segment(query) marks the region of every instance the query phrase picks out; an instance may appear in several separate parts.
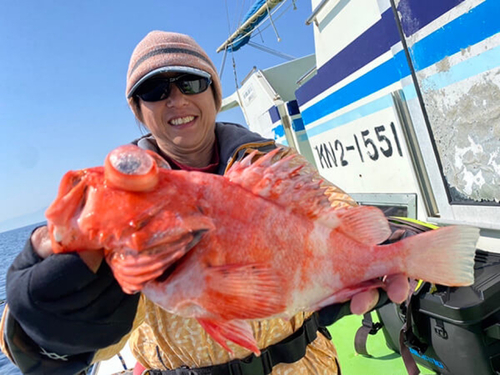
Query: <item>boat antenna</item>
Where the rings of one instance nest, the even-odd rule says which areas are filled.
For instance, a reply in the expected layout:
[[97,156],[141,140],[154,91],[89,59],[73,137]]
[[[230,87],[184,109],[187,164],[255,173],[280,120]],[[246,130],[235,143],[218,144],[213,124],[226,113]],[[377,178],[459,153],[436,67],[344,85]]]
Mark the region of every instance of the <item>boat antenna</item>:
[[[293,6],[293,10],[296,10],[297,8],[294,0],[293,0],[292,4],[288,5],[285,9],[281,11],[281,13],[274,17],[275,21],[279,19]],[[267,18],[263,20],[261,24],[256,27],[253,31],[251,32],[256,31],[261,35],[263,30],[264,31],[268,29],[271,25],[263,25],[267,19]],[[272,14],[274,15],[285,5],[286,1],[286,0],[282,2],[277,6],[277,7],[272,10]],[[262,35],[261,38],[262,40]]]
[[223,57],[220,69],[219,70],[219,77],[222,77],[223,71],[224,71],[225,63],[227,55],[227,48],[225,48]]
[[269,5],[266,1],[266,6],[269,19],[277,38],[277,41],[280,42],[281,40],[281,39],[277,30],[276,26],[274,24],[271,13],[269,7]]
[[[219,70],[219,77],[223,78],[222,77],[223,71],[224,71],[225,63],[227,55],[227,46],[224,50],[224,55],[222,61],[221,66]],[[228,28],[228,34],[232,33],[231,32],[230,21],[228,7],[227,0],[225,0],[226,15]]]
[[[232,63],[233,67],[233,72],[235,83],[236,91],[238,98],[238,102],[240,103],[240,107],[244,115],[245,119],[248,119],[248,117],[241,97],[239,92],[239,88],[237,76],[236,64],[234,56],[234,52],[231,50]],[[230,45],[226,45],[224,49],[224,55],[221,68],[219,74],[219,78],[220,76],[222,80],[222,75],[224,68],[227,55],[227,51]],[[226,12],[227,19],[228,25],[228,35],[230,36],[231,35],[229,14],[227,0],[225,0]]]
[[282,58],[288,61],[290,61],[296,59],[294,56],[272,49],[266,46],[249,41],[247,44],[255,48],[274,55]]
[[[233,51],[231,51],[231,55],[233,64],[233,70],[235,83],[236,91],[238,98],[238,100],[240,104],[240,108],[241,108],[244,115],[245,119],[248,119],[248,116],[245,109],[245,106],[240,95],[238,82],[237,75],[236,64]],[[226,47],[226,51],[227,49],[229,47]]]

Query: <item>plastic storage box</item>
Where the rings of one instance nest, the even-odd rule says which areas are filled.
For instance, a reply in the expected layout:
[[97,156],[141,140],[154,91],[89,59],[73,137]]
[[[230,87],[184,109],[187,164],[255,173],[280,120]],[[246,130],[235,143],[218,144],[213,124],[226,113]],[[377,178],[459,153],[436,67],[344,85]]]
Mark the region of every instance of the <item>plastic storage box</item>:
[[[475,282],[473,286],[456,288],[437,286],[434,291],[429,284],[425,284],[412,298],[411,305],[413,335],[406,336],[406,344],[416,362],[440,374],[467,375],[483,375],[500,374],[500,254],[477,250],[475,261]],[[406,305],[388,304],[377,311],[379,318],[384,325],[382,329],[388,346],[392,350],[400,352],[399,337],[402,326],[405,321]]]

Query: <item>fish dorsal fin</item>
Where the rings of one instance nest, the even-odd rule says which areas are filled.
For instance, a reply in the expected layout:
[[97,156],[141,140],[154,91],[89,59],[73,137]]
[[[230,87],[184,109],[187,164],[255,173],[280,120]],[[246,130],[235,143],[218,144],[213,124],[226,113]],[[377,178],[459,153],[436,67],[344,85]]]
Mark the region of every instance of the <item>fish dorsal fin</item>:
[[309,167],[309,163],[301,155],[293,154],[281,158],[282,149],[278,148],[253,161],[258,156],[258,151],[254,151],[241,160],[233,164],[225,175],[228,180],[243,187],[254,194],[272,201],[296,214],[303,215],[310,219],[320,221],[331,228],[337,227],[339,222],[326,194],[327,187],[322,187],[322,182],[315,170]]

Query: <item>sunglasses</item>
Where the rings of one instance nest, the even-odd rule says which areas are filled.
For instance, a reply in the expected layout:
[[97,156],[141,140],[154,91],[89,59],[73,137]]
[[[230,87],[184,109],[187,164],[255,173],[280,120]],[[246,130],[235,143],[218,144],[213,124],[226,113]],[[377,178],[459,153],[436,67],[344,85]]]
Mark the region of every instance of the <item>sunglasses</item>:
[[172,83],[176,85],[181,92],[186,95],[193,95],[201,93],[207,90],[211,83],[212,79],[191,74],[186,74],[175,77],[148,80],[137,89],[136,96],[140,97],[143,101],[150,102],[154,102],[164,100],[170,95]]

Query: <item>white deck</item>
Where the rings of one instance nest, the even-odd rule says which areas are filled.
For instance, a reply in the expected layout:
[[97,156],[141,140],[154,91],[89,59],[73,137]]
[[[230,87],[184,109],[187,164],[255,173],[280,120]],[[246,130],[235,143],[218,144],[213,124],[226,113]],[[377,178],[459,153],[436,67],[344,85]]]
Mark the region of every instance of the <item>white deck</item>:
[[124,362],[124,365],[118,355],[117,355],[106,361],[103,361],[97,364],[96,365],[90,375],[107,375],[124,374],[126,370],[130,371],[130,375],[136,363],[136,361],[131,352],[128,344],[127,343],[120,353],[120,355]]

